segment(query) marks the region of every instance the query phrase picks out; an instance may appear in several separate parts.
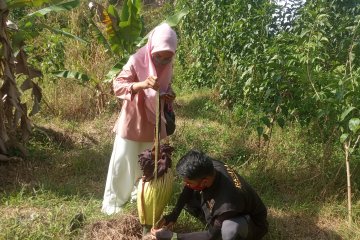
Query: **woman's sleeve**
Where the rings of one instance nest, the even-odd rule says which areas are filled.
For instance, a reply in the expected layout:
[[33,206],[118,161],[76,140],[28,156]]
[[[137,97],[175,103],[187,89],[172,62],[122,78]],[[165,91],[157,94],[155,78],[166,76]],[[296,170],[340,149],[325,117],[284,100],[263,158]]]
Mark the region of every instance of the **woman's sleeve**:
[[135,94],[131,87],[134,83],[138,81],[135,70],[134,71],[133,67],[128,67],[130,68],[123,68],[121,72],[114,78],[113,83],[113,88],[115,95],[116,96],[121,99],[130,101],[134,99]]

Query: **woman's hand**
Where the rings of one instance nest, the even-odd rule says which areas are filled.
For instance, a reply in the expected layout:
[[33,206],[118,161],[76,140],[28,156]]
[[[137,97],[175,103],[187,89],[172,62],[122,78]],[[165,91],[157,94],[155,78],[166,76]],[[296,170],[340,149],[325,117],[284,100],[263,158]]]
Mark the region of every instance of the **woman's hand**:
[[144,89],[153,88],[151,89],[158,90],[159,88],[159,83],[157,81],[157,77],[153,76],[149,76],[146,80],[142,82],[144,84],[142,85],[143,89]]
[[159,88],[159,83],[157,81],[157,77],[153,76],[149,76],[147,79],[141,82],[138,82],[134,83],[131,87],[133,92],[134,91],[136,93],[141,89],[145,90],[146,89],[151,88],[155,90],[158,90]]

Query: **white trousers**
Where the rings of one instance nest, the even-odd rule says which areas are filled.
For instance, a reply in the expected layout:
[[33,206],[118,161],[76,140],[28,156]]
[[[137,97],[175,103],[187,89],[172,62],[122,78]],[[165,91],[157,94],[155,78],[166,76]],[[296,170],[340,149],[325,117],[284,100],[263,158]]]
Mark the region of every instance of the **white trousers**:
[[129,199],[131,195],[136,196],[136,189],[133,190],[142,174],[138,160],[138,155],[146,149],[148,148],[152,148],[153,142],[139,142],[128,140],[116,135],[114,143],[113,150],[109,165],[108,172],[104,194],[104,197],[102,205],[102,212],[110,215],[121,211],[122,207]]

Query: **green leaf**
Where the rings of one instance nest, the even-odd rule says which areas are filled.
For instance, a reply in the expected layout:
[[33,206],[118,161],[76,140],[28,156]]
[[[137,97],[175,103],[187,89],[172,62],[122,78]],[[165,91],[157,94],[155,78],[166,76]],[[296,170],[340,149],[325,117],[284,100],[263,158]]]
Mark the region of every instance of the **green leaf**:
[[271,125],[271,123],[268,117],[265,116],[261,118],[261,120],[269,129]]
[[321,37],[321,41],[329,42],[328,38],[324,37]]
[[130,13],[129,4],[133,4],[131,3],[132,1],[130,0],[125,1],[128,3],[126,4],[124,4],[121,12],[120,19],[121,22],[125,22],[128,21],[129,17],[130,17]]
[[280,117],[281,118],[277,118],[277,122],[280,127],[283,128],[284,128],[285,124],[285,120],[284,119]]
[[[111,14],[101,5],[97,3],[93,2],[90,2],[89,6],[90,6],[91,11],[96,13],[100,20],[105,26],[106,28],[106,32],[108,37],[108,41],[111,47],[112,51],[116,52],[117,54],[121,54],[122,50],[120,45],[118,44],[122,44],[122,40],[120,39],[119,38],[119,28],[118,26],[119,18],[117,18],[118,14],[114,12]],[[112,11],[117,11],[110,7],[109,9]]]
[[101,31],[93,20],[94,19],[90,19],[90,23],[94,30],[96,38],[97,38],[100,43],[102,43],[107,50],[108,51],[113,54],[113,52],[111,48],[110,44]]
[[74,79],[79,80],[80,85],[81,84],[85,84],[85,83],[90,81],[90,77],[87,75],[79,72],[64,70],[66,71],[59,71],[53,72],[53,75],[59,77],[70,79]]
[[263,137],[265,141],[269,141],[269,136],[268,135],[264,133],[263,136]]
[[310,30],[303,30],[301,34],[300,33],[300,38],[301,38],[308,34],[309,32],[310,34]]
[[138,40],[136,45],[137,47],[141,47],[146,44],[149,36],[151,32],[149,32],[146,36]]
[[108,10],[107,10],[110,15],[115,19],[119,20],[120,18],[118,11],[117,11],[115,6],[113,5],[109,5],[108,8]]
[[185,7],[185,8],[178,12],[177,12],[173,15],[168,17],[164,22],[171,26],[172,27],[173,27],[177,26],[182,19],[184,17],[189,13],[189,9]]
[[27,21],[24,25],[25,28],[29,28],[33,26],[35,24],[31,21]]
[[140,17],[140,11],[141,1],[139,0],[128,0],[127,3],[123,7],[121,15],[121,20],[119,24],[120,30],[119,28],[119,33],[122,39],[124,39],[128,43],[124,46],[128,51],[132,45],[136,43],[134,42],[139,38],[143,28],[143,24]]
[[32,13],[28,14],[27,17],[36,16],[44,16],[49,13],[51,12],[55,12],[66,11],[70,10],[80,5],[80,0],[73,0],[71,1],[70,1],[54,5],[44,8]]
[[41,25],[39,25],[47,29],[56,34],[63,35],[70,38],[77,40],[83,43],[88,44],[88,42],[81,38],[77,36],[67,32],[57,29],[55,29],[47,25],[43,24]]
[[358,118],[353,118],[349,120],[349,129],[354,133],[356,133],[360,128],[360,119]]
[[317,14],[317,19],[320,19],[318,20],[323,19],[329,18],[329,15],[327,14],[319,14],[318,16]]
[[[188,14],[189,12],[189,10],[186,6],[184,9],[178,12],[171,16],[170,16],[164,21],[161,23],[167,23],[169,26],[174,27],[178,25],[182,18]],[[147,41],[150,34],[150,32],[144,37],[139,39],[139,40],[136,45],[138,47],[140,47],[146,44]]]
[[24,41],[27,40],[37,37],[39,35],[39,31],[35,31],[25,30],[20,29],[20,30],[14,33],[12,37],[12,44],[18,48],[23,45]]
[[129,56],[125,57],[112,67],[112,68],[106,75],[106,80],[105,78],[104,82],[111,82],[116,75],[121,71],[123,66],[127,63],[128,59],[128,57]]
[[10,9],[16,8],[31,7],[38,7],[46,3],[50,3],[55,1],[47,0],[31,0],[33,1],[25,0],[6,0],[7,7]]
[[263,129],[264,131],[263,127],[257,127],[257,132],[259,137],[260,136],[263,134]]
[[340,138],[340,142],[343,143],[344,143],[347,138],[348,138],[349,134],[347,133],[345,133],[341,135]]
[[350,112],[356,108],[354,107],[350,107],[342,113],[340,119],[340,121],[343,121]]

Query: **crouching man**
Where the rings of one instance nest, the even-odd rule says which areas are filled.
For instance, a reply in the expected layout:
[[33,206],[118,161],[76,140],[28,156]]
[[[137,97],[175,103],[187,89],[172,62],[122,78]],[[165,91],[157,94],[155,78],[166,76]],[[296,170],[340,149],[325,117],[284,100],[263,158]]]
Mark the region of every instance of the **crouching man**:
[[[188,240],[205,240],[216,239],[229,240],[252,239],[260,239],[268,232],[267,210],[264,204],[258,195],[250,185],[237,173],[232,168],[221,162],[213,159],[201,152],[194,150],[190,150],[186,155],[181,158],[176,167],[177,173],[182,177],[185,184],[174,209],[170,214],[163,217],[159,224],[160,229],[153,229],[152,234],[159,240],[173,239]],[[176,221],[180,213],[183,208],[208,226],[208,230],[204,231],[188,233],[174,233],[169,230]]]

